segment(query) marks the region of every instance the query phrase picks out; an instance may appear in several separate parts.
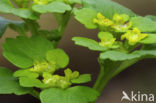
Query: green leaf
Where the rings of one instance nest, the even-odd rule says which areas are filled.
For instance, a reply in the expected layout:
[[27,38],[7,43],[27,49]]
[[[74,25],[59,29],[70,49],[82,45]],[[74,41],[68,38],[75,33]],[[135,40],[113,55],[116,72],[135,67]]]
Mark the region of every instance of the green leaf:
[[148,34],[148,36],[144,39],[140,41],[140,43],[147,44],[151,44],[156,43],[156,34]]
[[2,36],[5,31],[7,27],[8,26],[12,28],[13,29],[18,32],[20,28],[21,29],[25,29],[26,32],[26,26],[24,22],[20,21],[14,21],[6,19],[2,17],[0,17],[0,37],[2,37]]
[[5,57],[7,59],[13,64],[20,68],[28,68],[32,66],[35,60],[36,61],[42,61],[46,59],[46,55],[47,51],[51,50],[52,48],[53,50],[53,46],[51,42],[44,38],[40,36],[35,36],[30,38],[24,37],[19,37],[15,39],[11,38],[6,39],[5,43],[3,45],[4,52],[3,54]]
[[144,17],[138,16],[136,17],[132,17],[130,21],[132,22],[133,26],[133,27],[137,27],[140,31],[145,32],[156,32],[156,22],[151,20],[151,19]]
[[138,58],[154,57],[156,57],[156,50],[138,50],[136,51],[135,51],[131,53],[127,54],[129,53],[126,53],[118,51],[110,51],[104,52],[100,54],[100,59],[109,59],[113,61],[119,61],[130,60]]
[[39,74],[34,72],[31,72],[31,71],[27,69],[22,69],[24,70],[19,70],[15,72],[14,72],[13,76],[16,77],[24,77],[37,78],[39,77]]
[[77,4],[75,3],[79,4],[82,4],[82,0],[69,0],[67,1],[71,4]]
[[97,28],[97,26],[93,21],[94,17],[95,19],[97,15],[97,12],[95,10],[88,8],[82,8],[84,9],[76,10],[75,9],[74,15],[75,13],[75,18],[81,23],[85,25],[86,28],[93,29]]
[[53,88],[42,91],[40,95],[41,101],[43,103],[86,103],[95,102],[95,101],[99,95],[99,93],[93,89],[88,87],[80,86],[74,86],[76,87],[72,87],[68,89],[64,90],[56,88]]
[[[110,19],[112,19],[112,18],[115,13],[122,14],[128,14],[130,16],[135,16],[135,14],[129,9],[111,0],[83,0],[83,4],[85,8],[92,8],[98,12],[102,13],[104,16]],[[88,14],[90,13],[85,13]]]
[[21,86],[26,87],[32,87],[45,88],[48,86],[44,84],[40,81],[40,80],[36,78],[26,77],[20,77],[19,80]]
[[82,83],[86,83],[91,81],[91,75],[89,74],[84,74],[82,75],[81,75],[77,78],[72,80],[72,83],[78,84]]
[[156,21],[156,16],[150,15],[148,15],[144,17],[151,19],[152,21]]
[[56,1],[54,2],[52,2],[48,4],[44,5],[34,5],[32,8],[33,10],[39,13],[52,13],[50,12],[55,13],[65,13],[63,12],[71,10],[71,7],[68,5],[62,2]]
[[13,93],[17,95],[21,95],[29,93],[32,89],[30,88],[24,88],[20,86],[17,79],[12,76],[12,72],[9,70],[5,68],[2,68],[1,66],[0,71],[0,94],[12,94]]
[[31,10],[22,8],[16,8],[11,4],[10,0],[0,0],[0,12],[2,13],[6,13],[13,14],[22,18],[35,20],[39,18],[39,15],[35,13]]
[[75,37],[71,39],[75,42],[76,45],[84,46],[82,47],[87,47],[91,50],[100,51],[106,51],[107,49],[107,48],[100,46],[97,41],[87,38],[83,37]]
[[56,67],[57,69],[64,68],[68,65],[69,61],[69,58],[67,54],[61,49],[54,49],[49,51],[48,50],[46,57],[46,59],[50,62],[55,62],[56,63]]

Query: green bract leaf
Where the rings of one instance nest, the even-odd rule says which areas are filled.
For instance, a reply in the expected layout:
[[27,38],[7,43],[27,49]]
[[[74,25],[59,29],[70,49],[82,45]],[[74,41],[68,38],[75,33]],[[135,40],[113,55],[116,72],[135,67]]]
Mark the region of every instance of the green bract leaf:
[[20,21],[14,21],[6,19],[2,17],[0,17],[0,38],[2,36],[5,31],[7,27],[8,26],[9,26],[13,29],[18,32],[20,32],[19,29],[26,29],[26,26],[24,22]]
[[29,71],[31,70],[25,69],[23,70],[19,70],[15,72],[13,76],[16,77],[24,77],[37,78],[39,77],[39,74],[34,72]]
[[9,70],[5,68],[0,68],[0,94],[12,94],[13,93],[17,95],[21,95],[29,93],[32,89],[30,88],[24,88],[19,85],[18,80],[12,76],[12,72]]
[[72,80],[72,83],[78,84],[82,83],[86,83],[91,81],[91,75],[89,74],[84,74],[82,75],[81,75],[77,78]]
[[87,47],[91,50],[100,51],[104,51],[108,49],[106,48],[105,48],[99,45],[97,41],[87,38],[83,37],[75,37],[71,39],[75,42],[75,44],[85,47]]
[[67,1],[71,4],[75,4],[76,3],[81,4],[82,2],[82,0],[69,0]]
[[54,2],[52,2],[48,4],[44,5],[34,5],[32,8],[33,10],[39,13],[50,13],[48,12],[52,13],[50,12],[57,13],[65,13],[63,12],[71,10],[71,7],[68,5],[62,2],[56,1]]
[[132,22],[133,27],[137,27],[140,31],[145,32],[156,32],[156,22],[151,20],[151,19],[144,17],[138,16],[136,17],[132,17],[130,21]]
[[44,38],[40,36],[37,36],[29,38],[25,37],[19,37],[15,39],[10,38],[6,39],[6,41],[3,45],[4,52],[3,54],[5,57],[6,58],[12,63],[18,67],[23,68],[28,68],[33,65],[34,61],[41,61],[45,60],[46,55],[47,51],[51,50],[52,48],[53,50],[53,46],[51,42]]
[[148,36],[144,39],[140,41],[140,43],[147,44],[151,44],[156,43],[156,34],[148,34]]
[[20,77],[19,80],[21,86],[26,87],[32,87],[45,88],[48,86],[44,84],[38,79],[29,77]]
[[156,21],[156,16],[150,15],[148,15],[144,17],[151,19],[152,21]]
[[142,57],[148,57],[153,56],[151,57],[156,57],[156,50],[138,50],[140,51],[135,51],[129,54],[128,53],[124,53],[119,51],[110,51],[104,52],[100,54],[100,59],[109,59],[113,61],[120,61],[129,60],[137,58],[142,58],[140,57],[144,58]]
[[[135,14],[129,9],[111,0],[83,0],[84,7],[87,8],[92,8],[98,12],[102,13],[104,16],[110,19],[112,19],[112,18],[115,13],[122,14],[128,14],[130,16],[135,16]],[[89,13],[86,13],[86,15],[88,14],[89,16]]]
[[80,86],[75,86],[77,87],[73,87],[66,90],[59,89],[57,88],[53,88],[42,91],[40,95],[41,101],[43,103],[87,103],[94,102],[97,98],[99,95],[99,93],[93,89],[88,87]]
[[95,19],[97,15],[97,12],[95,10],[88,8],[82,8],[84,9],[77,10],[74,12],[75,16],[75,17],[78,21],[86,26],[86,28],[93,29],[97,28],[97,26],[93,21],[94,17]]
[[10,0],[0,0],[0,12],[5,13],[9,13],[13,14],[22,18],[35,20],[39,18],[39,15],[28,9],[20,8],[16,8],[11,4]]
[[61,49],[54,49],[49,51],[48,50],[46,57],[46,58],[49,62],[53,62],[56,63],[56,68],[58,69],[63,68],[67,66],[69,62],[69,58],[67,54]]

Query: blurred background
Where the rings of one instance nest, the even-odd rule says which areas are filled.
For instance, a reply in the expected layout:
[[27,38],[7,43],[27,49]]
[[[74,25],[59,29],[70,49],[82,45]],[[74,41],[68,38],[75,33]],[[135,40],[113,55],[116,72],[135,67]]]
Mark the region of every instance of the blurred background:
[[[142,93],[156,93],[156,74],[155,76],[156,70],[156,59],[147,59],[141,61],[130,67],[126,70],[122,72],[117,76],[110,81],[104,90],[102,95],[97,102],[98,103],[121,103],[122,91],[124,91],[123,90],[130,94],[130,91],[135,91],[135,92],[139,91]],[[75,45],[74,44],[71,40],[72,37],[77,36],[83,36],[96,39],[97,30],[88,30],[84,28],[84,26],[79,23],[73,18],[72,18],[69,23],[64,35],[59,45],[59,47],[63,49],[69,54],[70,58],[70,62],[69,66],[71,69],[78,70],[82,73],[88,73],[92,74],[93,82],[85,85],[87,85],[91,86],[96,79],[97,75],[99,71],[99,66],[97,61],[98,53],[98,52],[89,51],[87,48],[80,47]],[[113,0],[131,9],[136,13],[143,16],[148,14],[155,15],[156,15],[156,0]],[[0,103],[40,103],[39,101],[32,97],[28,95],[23,96],[7,95],[0,95]],[[0,41],[0,66],[6,67],[12,69],[12,70],[16,70],[17,68],[8,62],[2,55],[2,48],[1,44],[2,44],[6,37],[15,37],[17,34],[9,29],[7,29],[7,31],[3,37]],[[40,17],[42,18],[39,21],[42,28],[50,29],[56,27],[57,25],[55,21],[55,20],[51,14],[47,14]],[[19,20],[19,18],[15,17],[16,16],[8,15],[0,14],[0,15],[13,20]],[[124,101],[122,103],[129,103],[125,101]],[[144,103],[142,102],[136,102],[139,103]]]

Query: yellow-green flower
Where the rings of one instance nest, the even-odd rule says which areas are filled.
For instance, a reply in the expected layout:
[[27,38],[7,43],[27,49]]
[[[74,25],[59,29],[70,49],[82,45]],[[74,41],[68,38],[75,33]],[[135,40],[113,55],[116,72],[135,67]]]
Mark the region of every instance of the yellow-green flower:
[[100,26],[106,26],[107,27],[112,25],[114,23],[112,21],[106,18],[100,13],[98,13],[97,16],[97,18],[94,18],[93,21],[94,23],[99,25]]
[[71,81],[68,81],[65,77],[57,75],[53,75],[47,72],[43,73],[43,83],[51,87],[57,88],[61,88],[64,89],[69,87],[72,83],[69,82]]
[[44,5],[49,3],[50,2],[55,0],[33,0],[34,4]]
[[119,24],[123,24],[128,21],[129,21],[130,17],[126,14],[114,14],[113,18],[113,22],[114,21]]
[[55,71],[55,62],[51,63],[53,62],[49,63],[45,61],[41,62],[36,61],[34,64],[34,67],[30,68],[30,72],[31,71],[39,73],[47,72],[54,73]]
[[118,46],[114,45],[116,40],[116,38],[114,38],[112,34],[108,32],[99,32],[98,35],[98,37],[101,41],[100,40],[99,45],[104,47],[113,48],[117,47]]
[[125,14],[120,14],[122,15],[118,14],[115,14],[113,17],[114,24],[112,26],[113,30],[114,28],[116,32],[125,32],[132,27],[132,23],[130,22],[129,21],[130,17],[129,16]]
[[134,45],[141,40],[148,36],[148,34],[141,33],[141,31],[137,28],[133,28],[133,30],[128,30],[125,34],[121,36],[121,40],[126,39],[128,40],[129,44],[130,45]]
[[68,68],[69,69],[64,70],[65,75],[66,79],[70,81],[70,80],[75,79],[79,77],[79,72],[77,71],[72,72],[72,70]]

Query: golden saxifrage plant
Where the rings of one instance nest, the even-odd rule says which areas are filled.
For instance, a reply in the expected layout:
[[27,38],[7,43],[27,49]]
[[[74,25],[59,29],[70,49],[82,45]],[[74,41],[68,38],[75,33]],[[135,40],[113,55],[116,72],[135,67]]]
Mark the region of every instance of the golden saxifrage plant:
[[[136,14],[129,9],[117,3],[110,0],[0,0],[0,13],[8,14],[12,14],[21,18],[21,21],[15,21],[0,17],[0,37],[2,37],[7,27],[15,31],[19,34],[16,38],[6,38],[2,46],[3,48],[3,56],[10,62],[20,69],[14,72],[4,67],[0,67],[0,94],[12,94],[20,95],[29,94],[42,101],[40,103],[95,103],[107,83],[115,76],[128,67],[140,60],[147,58],[156,58],[156,17],[149,15],[143,17]],[[66,66],[69,64],[69,58],[63,49],[58,48],[58,44],[61,39],[69,21],[71,16],[75,16],[73,17],[88,29],[98,29],[99,31],[97,35],[98,41],[84,37],[73,37],[72,39],[75,43],[77,45],[89,48],[91,50],[100,52],[98,59],[100,70],[98,77],[93,87],[82,86],[83,83],[91,82],[91,74],[82,74],[77,71],[73,71]],[[52,13],[55,17],[59,27],[46,30],[41,29],[38,20],[42,14],[46,14],[47,13]],[[64,75],[60,75],[56,72],[64,68]],[[74,6],[79,3],[81,7]],[[28,32],[30,32],[31,36],[28,36]]]

